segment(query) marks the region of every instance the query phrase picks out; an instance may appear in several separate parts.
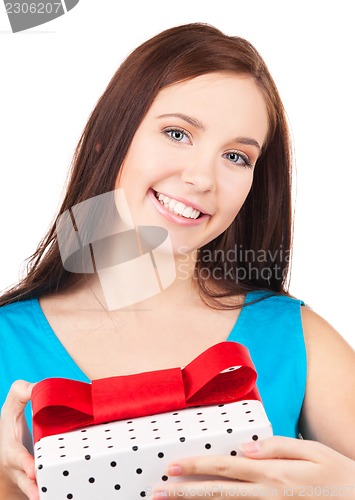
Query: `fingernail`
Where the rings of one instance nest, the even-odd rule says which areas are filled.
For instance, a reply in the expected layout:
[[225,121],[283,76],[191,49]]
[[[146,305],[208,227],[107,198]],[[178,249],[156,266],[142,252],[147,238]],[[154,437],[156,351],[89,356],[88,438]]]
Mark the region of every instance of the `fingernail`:
[[258,442],[248,442],[250,443],[245,443],[241,445],[242,452],[243,451],[249,453],[256,453],[260,451],[261,447],[260,443]]
[[181,475],[182,473],[182,466],[177,464],[173,464],[168,467],[168,472],[167,470],[168,475],[175,476]]

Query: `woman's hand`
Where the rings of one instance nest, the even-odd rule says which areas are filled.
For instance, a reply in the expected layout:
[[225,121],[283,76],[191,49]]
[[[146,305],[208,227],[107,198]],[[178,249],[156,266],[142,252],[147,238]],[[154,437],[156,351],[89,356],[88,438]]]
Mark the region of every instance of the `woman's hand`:
[[26,498],[33,500],[39,500],[38,490],[35,479],[34,462],[33,457],[28,450],[32,451],[32,444],[30,434],[24,413],[25,406],[30,399],[32,389],[34,385],[22,380],[17,380],[12,385],[1,411],[0,426],[0,497],[9,500],[18,500]]
[[[198,498],[209,498],[250,497],[264,499],[278,499],[292,497],[304,497],[305,500],[338,497],[349,500],[355,499],[355,462],[330,448],[318,442],[281,437],[276,436],[257,443],[251,443],[242,448],[246,457],[218,456],[190,457],[170,465],[167,474],[172,476],[199,475],[214,475],[213,480],[206,480],[180,482],[160,490],[160,495],[154,491],[153,499],[168,497],[183,499]],[[220,476],[221,480],[216,480],[215,476]]]

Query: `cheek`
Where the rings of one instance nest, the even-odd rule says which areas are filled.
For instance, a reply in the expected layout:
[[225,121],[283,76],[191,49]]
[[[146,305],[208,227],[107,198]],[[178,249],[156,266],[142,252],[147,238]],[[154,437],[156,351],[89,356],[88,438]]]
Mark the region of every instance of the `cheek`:
[[252,185],[253,179],[253,171],[246,171],[236,179],[229,179],[229,182],[225,182],[224,189],[221,189],[221,199],[220,203],[223,208],[224,213],[231,222],[235,217],[241,208],[245,201],[250,191]]
[[142,143],[139,148],[137,146],[131,153],[126,156],[121,168],[121,173],[118,178],[124,184],[129,184],[132,182],[136,185],[138,184],[151,185],[156,183],[165,178],[174,175],[182,163],[180,159],[168,152],[158,148],[151,144],[144,146]]
[[146,167],[146,163],[150,156],[150,152],[149,151],[145,154],[147,147],[143,140],[138,133],[134,138],[122,163],[118,173],[115,185],[116,188],[129,185],[133,181],[141,178],[142,172],[147,169]]

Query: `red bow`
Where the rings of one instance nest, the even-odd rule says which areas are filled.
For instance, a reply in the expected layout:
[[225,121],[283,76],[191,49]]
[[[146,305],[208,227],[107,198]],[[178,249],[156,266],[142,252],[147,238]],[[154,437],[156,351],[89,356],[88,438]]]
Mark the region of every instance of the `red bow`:
[[212,346],[198,356],[184,368],[175,368],[107,378],[95,380],[90,384],[66,379],[56,378],[46,379],[36,384],[32,391],[32,401],[34,436],[35,443],[44,436],[57,434],[92,425],[118,420],[129,419],[181,409],[194,406],[228,403],[245,399],[261,399],[255,384],[257,375],[247,348],[235,342],[222,342]]

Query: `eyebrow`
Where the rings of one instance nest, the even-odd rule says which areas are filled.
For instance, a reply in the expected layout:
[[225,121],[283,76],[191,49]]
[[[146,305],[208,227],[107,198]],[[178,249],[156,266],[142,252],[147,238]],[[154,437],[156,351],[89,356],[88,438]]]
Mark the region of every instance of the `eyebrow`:
[[169,113],[165,114],[162,114],[156,118],[174,117],[180,118],[196,128],[205,131],[205,127],[201,121],[197,119],[181,113]]
[[243,144],[254,146],[261,151],[262,148],[261,147],[257,141],[255,139],[247,137],[238,137],[234,140],[237,142]]
[[[186,115],[182,113],[167,113],[161,115],[156,118],[161,119],[159,118],[173,117],[180,118],[196,128],[205,132],[206,128],[202,122],[196,118]],[[255,139],[247,137],[238,137],[234,139],[237,143],[254,146],[261,151],[261,146]]]

